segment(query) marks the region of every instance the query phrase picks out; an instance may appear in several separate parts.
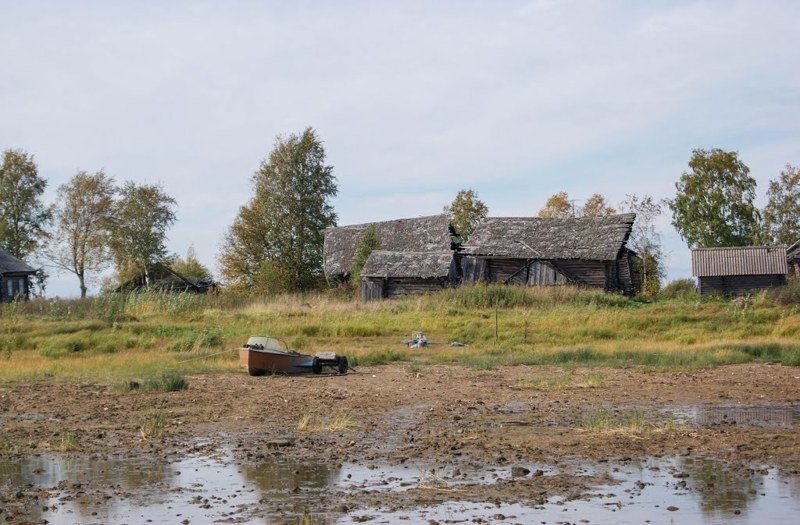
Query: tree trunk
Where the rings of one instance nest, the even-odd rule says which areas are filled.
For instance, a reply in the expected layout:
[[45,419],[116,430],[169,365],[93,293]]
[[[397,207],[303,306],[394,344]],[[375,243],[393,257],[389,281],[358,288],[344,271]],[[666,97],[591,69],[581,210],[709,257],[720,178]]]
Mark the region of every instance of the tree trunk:
[[82,272],[78,274],[80,284],[81,298],[86,298],[87,292],[87,288],[85,284],[85,280],[83,272]]

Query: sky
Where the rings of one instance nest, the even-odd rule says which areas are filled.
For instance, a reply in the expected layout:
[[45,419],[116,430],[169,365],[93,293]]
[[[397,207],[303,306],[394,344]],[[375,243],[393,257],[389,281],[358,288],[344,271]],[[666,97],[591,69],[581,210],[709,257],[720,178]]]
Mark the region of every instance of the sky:
[[[758,183],[762,205],[767,184],[788,163],[800,165],[800,2],[792,1],[386,1],[24,2],[0,0],[0,149],[21,148],[34,155],[41,175],[49,181],[46,202],[53,202],[56,188],[80,170],[103,170],[119,182],[158,183],[178,201],[178,220],[169,233],[168,250],[182,255],[193,245],[203,263],[214,269],[223,234],[252,193],[251,178],[280,135],[316,128],[340,186],[334,205],[341,224],[436,214],[463,188],[474,188],[494,216],[534,216],[550,195],[562,190],[579,201],[600,192],[614,205],[631,193],[669,198],[694,149],[715,147],[738,152]],[[659,221],[669,279],[691,276],[689,250],[671,226],[668,210]],[[47,295],[74,296],[79,291],[76,277],[52,273]]]

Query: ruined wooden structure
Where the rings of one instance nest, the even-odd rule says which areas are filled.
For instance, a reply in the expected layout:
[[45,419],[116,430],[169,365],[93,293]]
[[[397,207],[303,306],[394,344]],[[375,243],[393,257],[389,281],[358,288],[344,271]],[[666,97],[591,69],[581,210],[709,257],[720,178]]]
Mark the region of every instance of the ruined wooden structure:
[[784,246],[762,246],[758,247],[737,247],[705,248],[692,250],[692,267],[693,275],[698,278],[698,288],[701,295],[715,293],[727,296],[744,294],[785,285],[788,271],[787,252]]
[[165,264],[158,262],[151,265],[147,277],[143,271],[134,278],[127,281],[114,291],[121,292],[141,291],[147,289],[180,293],[181,292],[203,294],[217,289],[217,284],[212,280],[201,279],[182,275]]
[[461,282],[470,283],[481,281],[494,283],[543,286],[569,284],[599,288],[606,291],[633,294],[641,289],[642,278],[638,271],[640,258],[626,246],[636,214],[619,214],[602,217],[560,218],[509,217],[487,218],[480,224],[462,249],[460,255]]
[[788,277],[795,278],[795,279],[800,278],[800,240],[798,240],[787,249]]
[[0,302],[10,302],[17,298],[28,299],[30,290],[30,277],[36,274],[36,270],[18,258],[13,256],[2,248],[0,248]]
[[362,301],[370,301],[426,293],[442,289],[458,282],[458,272],[454,252],[450,250],[434,252],[403,252],[379,250],[371,253],[361,273],[362,279],[360,292]]
[[323,266],[324,272],[329,281],[346,282],[351,275],[357,250],[368,228],[374,227],[378,240],[378,250],[393,252],[411,252],[422,253],[451,251],[455,248],[452,239],[455,234],[448,218],[444,215],[402,219],[330,228],[326,229],[325,234],[323,254]]

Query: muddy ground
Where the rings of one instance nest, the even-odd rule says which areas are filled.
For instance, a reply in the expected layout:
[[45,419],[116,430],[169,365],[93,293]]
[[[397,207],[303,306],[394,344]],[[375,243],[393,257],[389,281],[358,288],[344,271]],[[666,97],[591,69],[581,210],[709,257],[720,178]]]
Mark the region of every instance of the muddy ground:
[[[348,514],[375,507],[399,510],[450,500],[540,503],[550,497],[579,498],[595,485],[609,481],[601,476],[577,476],[567,470],[546,475],[513,467],[574,465],[586,460],[618,462],[655,457],[714,457],[748,469],[753,464],[775,467],[796,475],[800,469],[800,434],[797,430],[796,409],[800,404],[800,368],[766,364],[748,364],[687,371],[653,371],[637,369],[510,367],[485,372],[456,366],[413,366],[401,364],[359,369],[344,376],[250,377],[245,373],[188,376],[189,390],[168,393],[122,392],[113,385],[43,382],[0,385],[0,459],[14,460],[52,453],[74,456],[143,458],[169,462],[194,454],[227,454],[236,464],[247,465],[275,456],[332,464],[348,462],[364,465],[424,465],[430,480],[403,492],[338,491],[320,495],[324,507]],[[26,510],[41,504],[43,487],[4,488],[0,498],[7,522],[25,522]],[[473,472],[488,468],[517,472],[500,483],[462,483],[457,490],[448,491],[449,481],[463,470]],[[158,411],[165,417],[164,435],[144,439],[140,427]],[[714,408],[753,407],[754,419],[720,416]],[[63,451],[65,434],[74,434],[77,450]],[[64,493],[101,489],[85,485],[77,488],[62,487]],[[262,501],[266,512],[273,511],[270,501]],[[448,472],[440,480],[435,472]]]

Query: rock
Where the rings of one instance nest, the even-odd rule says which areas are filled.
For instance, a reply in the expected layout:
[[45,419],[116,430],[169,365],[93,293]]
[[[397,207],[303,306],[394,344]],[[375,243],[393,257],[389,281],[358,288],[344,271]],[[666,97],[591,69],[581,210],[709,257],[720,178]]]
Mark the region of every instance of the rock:
[[528,469],[524,467],[518,466],[516,466],[511,468],[511,473],[513,477],[523,477],[528,475],[531,471]]
[[679,508],[675,506],[668,506],[666,510],[673,512],[679,510]]

